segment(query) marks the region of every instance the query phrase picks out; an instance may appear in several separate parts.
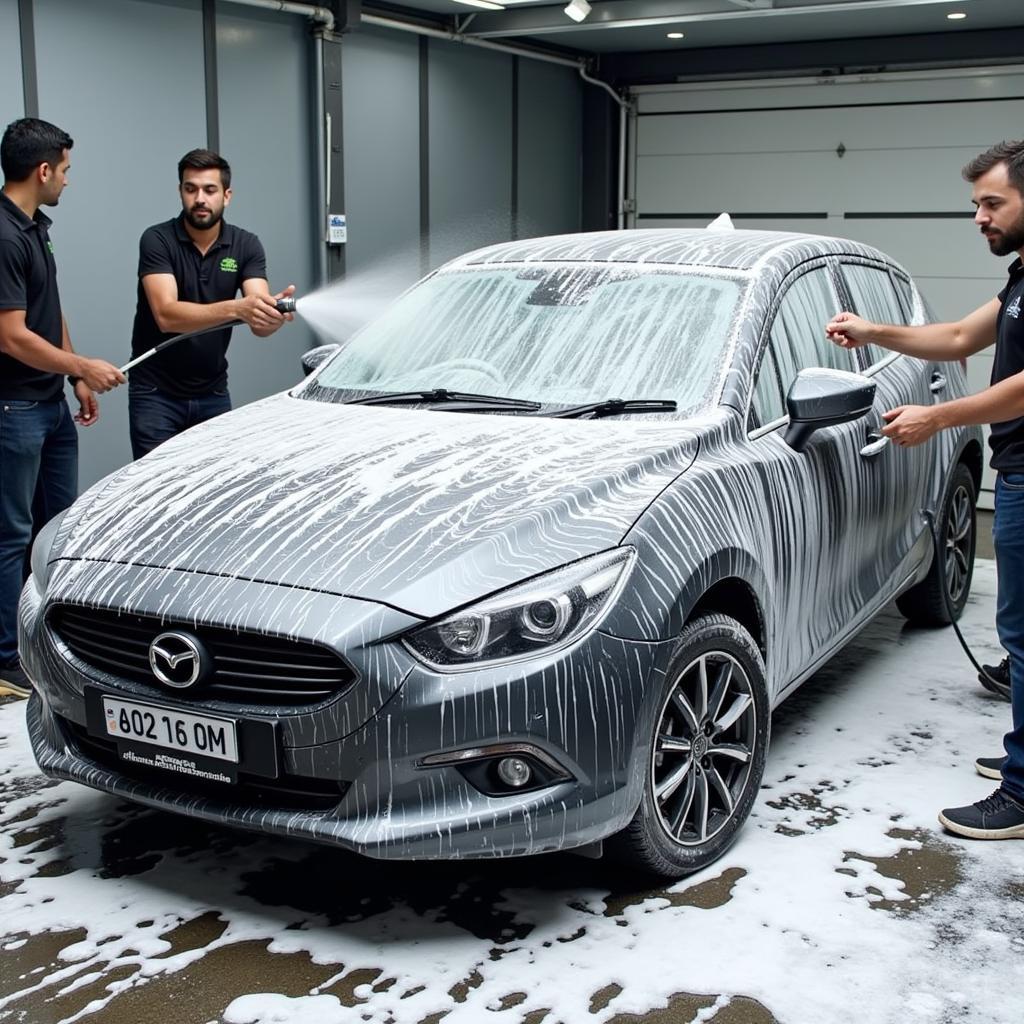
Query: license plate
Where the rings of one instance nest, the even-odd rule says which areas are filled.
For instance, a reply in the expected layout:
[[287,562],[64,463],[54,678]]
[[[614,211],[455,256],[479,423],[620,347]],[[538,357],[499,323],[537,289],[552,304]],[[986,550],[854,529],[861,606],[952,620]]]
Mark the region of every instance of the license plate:
[[235,721],[227,719],[181,712],[162,707],[103,696],[102,701],[104,723],[107,735],[119,741],[147,745],[235,763],[239,761]]

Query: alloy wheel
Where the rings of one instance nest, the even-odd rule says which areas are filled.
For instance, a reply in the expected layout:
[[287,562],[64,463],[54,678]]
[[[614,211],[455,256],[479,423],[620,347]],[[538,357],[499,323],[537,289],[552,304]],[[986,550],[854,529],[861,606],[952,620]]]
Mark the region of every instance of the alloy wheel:
[[974,525],[972,496],[964,486],[959,486],[951,497],[946,526],[945,549],[945,573],[947,590],[951,602],[956,605],[963,595],[970,573]]
[[757,731],[757,712],[750,679],[741,664],[727,652],[713,651],[702,654],[688,665],[678,677],[662,707],[652,752],[652,781],[655,806],[664,831],[675,842],[684,846],[698,846],[717,836],[729,823],[747,783],[753,762]]

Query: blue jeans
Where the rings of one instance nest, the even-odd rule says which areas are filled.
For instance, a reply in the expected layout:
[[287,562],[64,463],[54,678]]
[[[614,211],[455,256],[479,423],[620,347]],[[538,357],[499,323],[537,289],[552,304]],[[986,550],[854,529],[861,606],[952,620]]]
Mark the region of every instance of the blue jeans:
[[997,570],[997,602],[996,621],[999,638],[1010,659],[1012,730],[1005,735],[1004,742],[1007,758],[1002,770],[1004,789],[1017,800],[1024,801],[1024,473],[999,473],[996,485],[993,535]]
[[173,397],[150,385],[129,386],[129,427],[133,458],[138,460],[165,441],[189,428],[231,410],[231,400],[227,389],[188,399]]
[[17,660],[17,602],[28,571],[28,555],[33,538],[51,518],[66,509],[76,499],[78,441],[76,429],[67,403],[62,399],[45,402],[0,400],[0,666],[6,666]]

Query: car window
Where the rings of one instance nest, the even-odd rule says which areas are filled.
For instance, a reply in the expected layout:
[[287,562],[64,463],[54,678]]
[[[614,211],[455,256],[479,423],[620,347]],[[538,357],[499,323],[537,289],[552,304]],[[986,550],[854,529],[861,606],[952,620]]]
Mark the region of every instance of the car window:
[[771,329],[770,342],[777,361],[783,392],[787,392],[800,370],[812,367],[819,367],[855,371],[856,367],[852,351],[839,347],[828,340],[824,333],[824,326],[841,309],[838,295],[827,267],[821,266],[804,273],[795,280],[784,293]]
[[738,305],[745,283],[737,277],[702,270],[559,264],[458,269],[437,274],[407,292],[348,342],[300,397],[335,401],[328,389],[399,392],[442,388],[504,396],[558,405],[601,401],[611,398],[675,399],[681,413],[708,405],[726,368]]
[[750,429],[756,429],[784,416],[786,412],[774,356],[770,346],[765,348],[764,354],[757,373],[751,407]]
[[[878,323],[905,324],[907,319],[894,287],[891,277],[886,269],[860,264],[843,264],[843,273],[855,304],[855,312],[867,319]],[[877,346],[869,345],[864,347],[867,365],[873,364],[888,356],[891,352]]]
[[913,321],[914,300],[913,291],[913,287],[908,279],[897,273],[891,273],[891,277],[899,297],[904,316],[903,324],[911,324]]

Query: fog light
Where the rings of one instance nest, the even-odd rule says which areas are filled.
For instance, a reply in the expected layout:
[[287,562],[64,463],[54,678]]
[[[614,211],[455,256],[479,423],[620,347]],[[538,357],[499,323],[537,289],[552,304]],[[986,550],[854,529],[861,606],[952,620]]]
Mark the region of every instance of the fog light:
[[521,788],[530,782],[532,775],[532,771],[529,764],[525,760],[515,757],[505,757],[498,762],[497,773],[503,783],[512,788]]

